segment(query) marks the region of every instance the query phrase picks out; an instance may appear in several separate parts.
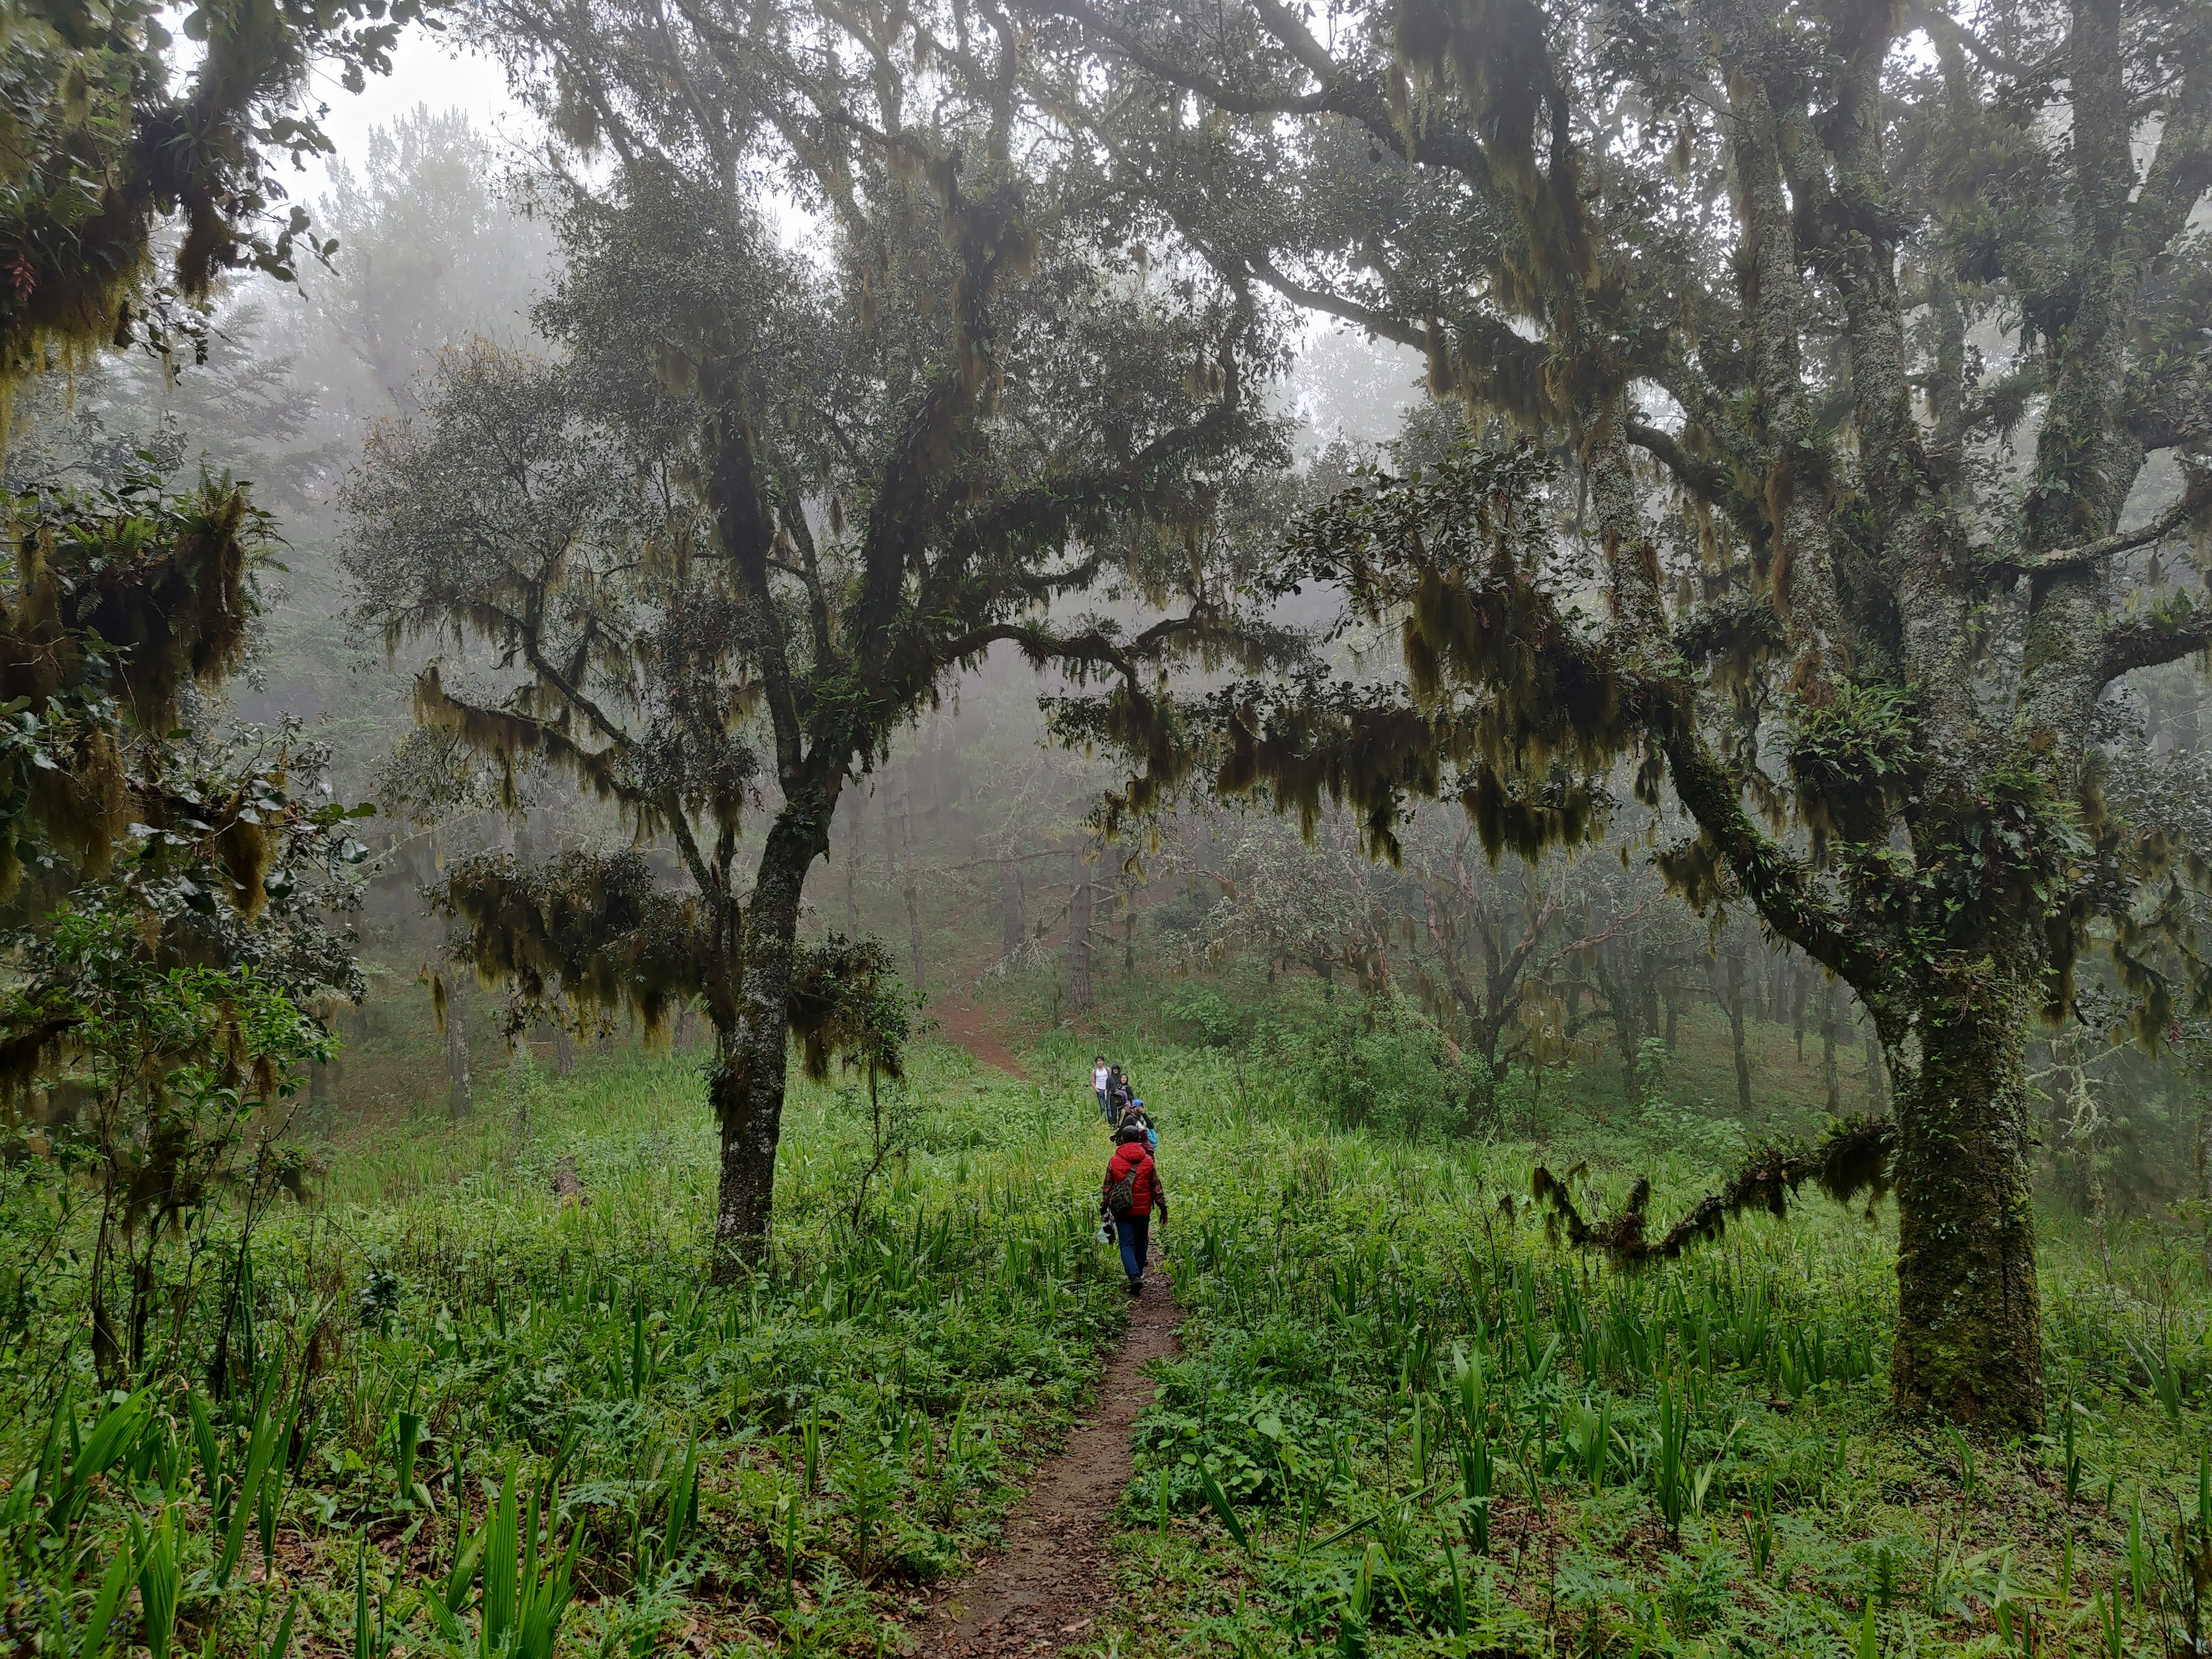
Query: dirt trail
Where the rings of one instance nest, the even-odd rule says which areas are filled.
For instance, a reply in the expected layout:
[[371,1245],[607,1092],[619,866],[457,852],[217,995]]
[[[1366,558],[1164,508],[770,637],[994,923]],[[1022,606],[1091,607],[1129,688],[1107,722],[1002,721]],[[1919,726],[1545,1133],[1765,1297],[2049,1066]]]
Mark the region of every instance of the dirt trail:
[[1027,1081],[1029,1073],[994,1032],[984,1011],[965,1002],[955,1003],[948,999],[932,1005],[928,1012],[940,1023],[945,1037],[986,1063]]
[[[997,1659],[1058,1652],[1090,1641],[1110,1599],[1109,1516],[1133,1472],[1131,1434],[1137,1413],[1151,1396],[1152,1384],[1140,1374],[1146,1363],[1176,1352],[1179,1318],[1156,1242],[1139,1298],[1085,1417],[1079,1419],[1065,1448],[1037,1466],[1029,1492],[1009,1521],[1004,1549],[951,1589],[913,1629],[909,1653],[929,1659]],[[987,1062],[1024,1078],[1028,1075],[990,1030],[980,1009],[946,1003],[933,1009],[949,1038]]]
[[915,1628],[912,1653],[934,1659],[980,1659],[1054,1654],[1091,1640],[1112,1594],[1109,1518],[1133,1472],[1131,1432],[1139,1408],[1151,1398],[1152,1384],[1140,1374],[1147,1361],[1175,1353],[1179,1318],[1156,1248],[1124,1339],[1114,1354],[1097,1395],[1063,1449],[1040,1464],[1027,1495],[1010,1521],[1005,1548],[959,1584]]

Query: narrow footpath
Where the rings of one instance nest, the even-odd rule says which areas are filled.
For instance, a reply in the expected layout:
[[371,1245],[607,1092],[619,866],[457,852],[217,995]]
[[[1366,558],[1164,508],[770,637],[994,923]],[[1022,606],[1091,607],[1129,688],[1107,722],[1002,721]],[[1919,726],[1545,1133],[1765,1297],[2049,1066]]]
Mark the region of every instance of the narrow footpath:
[[932,1006],[928,1012],[939,1023],[944,1039],[964,1049],[981,1061],[1024,1080],[1030,1080],[1028,1073],[997,1034],[988,1014],[973,1005],[945,996]]
[[[1097,1391],[1062,1449],[1037,1465],[1029,1491],[1009,1521],[1004,1548],[950,1590],[910,1632],[909,1654],[924,1659],[994,1659],[1051,1654],[1089,1643],[1111,1598],[1110,1516],[1133,1471],[1131,1437],[1136,1416],[1152,1392],[1142,1366],[1176,1352],[1180,1315],[1161,1264],[1161,1243],[1156,1234],[1142,1296],[1131,1306],[1129,1324]],[[977,1009],[948,1001],[934,1009],[948,1039],[1018,1078],[1027,1075]]]
[[1131,1436],[1137,1412],[1151,1398],[1152,1385],[1140,1372],[1146,1362],[1175,1353],[1179,1319],[1155,1244],[1143,1296],[1132,1306],[1130,1323],[1085,1418],[1080,1419],[1065,1449],[1038,1465],[1029,1492],[1010,1520],[1005,1548],[951,1590],[914,1630],[913,1654],[945,1659],[1048,1655],[1088,1643],[1111,1597],[1109,1516],[1133,1472]]

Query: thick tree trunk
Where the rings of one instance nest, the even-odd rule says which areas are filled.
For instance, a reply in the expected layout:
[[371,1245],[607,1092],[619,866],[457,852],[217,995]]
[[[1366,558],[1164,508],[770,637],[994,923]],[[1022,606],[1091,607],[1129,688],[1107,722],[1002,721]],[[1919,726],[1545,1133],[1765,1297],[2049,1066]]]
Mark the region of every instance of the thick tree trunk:
[[[2212,1103],[2208,1103],[2200,1127],[2197,1155],[2200,1197],[2212,1206]],[[2208,1273],[2212,1273],[2212,1226],[2207,1226],[2203,1244],[2205,1268]]]
[[1489,1011],[1468,1005],[1467,1049],[1480,1058],[1485,1070],[1495,1079],[1498,1066],[1498,1051],[1503,1044],[1504,1018],[1492,1017]]
[[1920,1067],[1898,1095],[1895,1176],[1899,1217],[1899,1310],[1893,1368],[1893,1395],[1900,1411],[1933,1411],[1956,1421],[2018,1435],[2040,1430],[2045,1407],[2022,1035],[2034,1005],[2023,988],[1980,968],[1944,977],[1919,1022]]
[[1024,926],[1023,888],[1019,864],[1008,855],[1000,859],[1001,893],[1001,937],[1002,956],[1011,957],[1019,948],[1023,941]]
[[742,972],[733,1005],[715,1010],[716,1057],[709,1078],[709,1095],[720,1133],[720,1171],[714,1234],[714,1277],[726,1283],[765,1256],[770,1241],[775,1167],[787,1073],[789,1000],[799,920],[805,878],[813,862],[825,853],[836,787],[831,784],[825,799],[809,800],[791,793],[772,824],[756,872],[750,902],[743,917]]
[[1091,942],[1093,893],[1089,865],[1079,849],[1073,856],[1073,870],[1068,939],[1069,1003],[1072,1012],[1088,1012],[1092,1003],[1091,964]]

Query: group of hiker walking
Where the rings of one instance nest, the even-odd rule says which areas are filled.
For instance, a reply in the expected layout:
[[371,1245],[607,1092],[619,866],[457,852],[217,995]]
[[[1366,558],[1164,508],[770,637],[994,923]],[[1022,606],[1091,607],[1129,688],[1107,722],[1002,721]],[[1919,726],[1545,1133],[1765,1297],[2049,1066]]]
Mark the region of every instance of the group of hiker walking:
[[1115,1142],[1101,1188],[1101,1220],[1112,1230],[1132,1296],[1139,1295],[1148,1253],[1150,1221],[1156,1211],[1164,1223],[1168,1212],[1168,1198],[1157,1166],[1158,1134],[1142,1099],[1137,1097],[1122,1066],[1109,1064],[1103,1054],[1095,1060],[1091,1083],[1102,1115]]

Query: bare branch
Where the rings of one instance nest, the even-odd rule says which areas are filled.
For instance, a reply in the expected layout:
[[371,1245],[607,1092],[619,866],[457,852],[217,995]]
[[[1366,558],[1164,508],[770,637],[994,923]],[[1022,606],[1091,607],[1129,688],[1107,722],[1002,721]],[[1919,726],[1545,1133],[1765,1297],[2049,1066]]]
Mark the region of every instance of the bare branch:
[[[1157,52],[1110,15],[1085,0],[1031,0],[1036,9],[1060,14],[1113,44],[1137,69],[1204,99],[1229,112],[1257,115],[1336,114],[1352,121],[1379,145],[1410,164],[1415,156],[1406,130],[1394,117],[1380,88],[1352,77],[1300,27],[1286,7],[1268,6],[1266,20],[1297,57],[1311,56],[1325,70],[1305,65],[1324,82],[1316,91],[1303,93],[1253,91],[1227,85],[1181,61]],[[1488,200],[1498,197],[1486,149],[1473,135],[1446,122],[1439,111],[1419,130],[1419,160],[1459,173]],[[1304,46],[1295,44],[1285,30],[1304,36]],[[1082,118],[1078,124],[1095,130],[1096,124]]]

